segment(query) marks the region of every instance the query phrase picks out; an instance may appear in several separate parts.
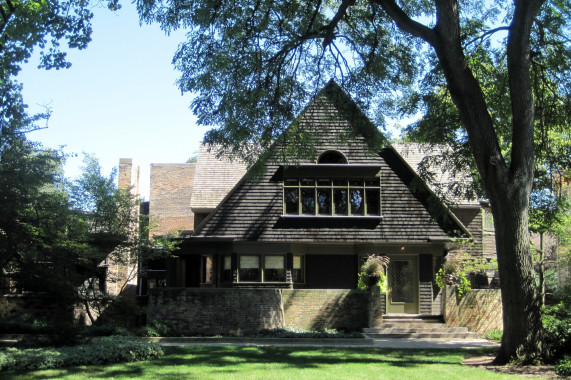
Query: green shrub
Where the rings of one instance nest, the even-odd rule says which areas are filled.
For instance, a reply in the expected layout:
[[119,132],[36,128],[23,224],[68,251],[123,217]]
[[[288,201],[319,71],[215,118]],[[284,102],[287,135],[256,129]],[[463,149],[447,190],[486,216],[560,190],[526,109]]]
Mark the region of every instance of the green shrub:
[[335,329],[311,330],[307,330],[291,327],[286,327],[282,328],[268,329],[261,330],[257,336],[277,338],[363,338],[362,333],[355,331],[346,332],[344,331],[339,331]]
[[34,318],[31,314],[22,314],[17,316],[8,316],[0,318],[0,333],[10,333],[33,334],[41,334],[50,332],[50,328],[48,323],[44,320]]
[[567,295],[563,300],[556,304],[551,306],[547,306],[542,309],[542,321],[545,332],[546,341],[551,348],[556,358],[571,353],[571,295]]
[[489,331],[485,334],[485,338],[489,340],[500,341],[501,341],[503,333],[503,331],[501,330],[491,330],[493,331]]
[[145,326],[141,327],[136,331],[136,335],[140,336],[149,337],[158,337],[173,336],[174,329],[169,325],[155,320],[153,320]]
[[557,375],[565,377],[567,377],[571,376],[571,357],[567,356],[557,364],[555,370]]
[[136,361],[153,359],[165,355],[159,344],[146,342],[139,339],[121,336],[104,337],[94,338],[87,343],[71,347],[20,349],[11,347],[0,351],[0,371],[13,370],[27,370],[46,369],[78,365],[89,365]]
[[460,272],[458,276],[458,282],[456,290],[457,292],[457,299],[460,300],[471,290],[471,283],[467,278],[464,272]]

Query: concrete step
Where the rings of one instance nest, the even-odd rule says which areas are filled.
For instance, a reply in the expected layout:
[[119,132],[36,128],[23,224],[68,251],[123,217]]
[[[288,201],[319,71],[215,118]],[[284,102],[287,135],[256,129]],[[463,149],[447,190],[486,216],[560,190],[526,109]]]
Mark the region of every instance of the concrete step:
[[420,328],[418,329],[425,328],[439,328],[443,326],[448,326],[443,323],[418,323],[414,322],[398,323],[389,323],[385,322],[380,326],[383,328]]
[[383,316],[383,324],[377,328],[367,328],[363,329],[363,333],[368,337],[374,339],[400,338],[427,339],[471,339],[476,338],[476,334],[469,332],[467,328],[449,325],[445,324],[440,316],[410,315],[403,314],[401,315],[387,315]]
[[469,332],[467,328],[463,327],[449,326],[444,326],[425,328],[417,328],[395,327],[384,327],[379,328],[369,328],[363,329],[363,333],[370,334],[399,333],[465,333]]
[[391,314],[383,316],[383,323],[420,323],[424,324],[433,323],[442,323],[444,322],[441,316],[412,315],[404,314],[406,315],[394,315]]
[[393,339],[397,338],[406,339],[467,339],[472,339],[477,337],[475,333],[469,332],[461,332],[457,333],[453,332],[419,332],[415,333],[383,333],[379,334],[375,333],[366,333],[365,336],[372,339]]

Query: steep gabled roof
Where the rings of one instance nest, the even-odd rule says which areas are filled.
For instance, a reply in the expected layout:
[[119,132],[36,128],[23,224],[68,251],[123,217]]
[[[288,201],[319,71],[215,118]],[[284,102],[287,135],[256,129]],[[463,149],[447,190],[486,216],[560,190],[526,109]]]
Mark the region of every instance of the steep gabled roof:
[[470,173],[463,170],[456,170],[453,163],[447,162],[450,158],[450,147],[440,144],[416,143],[396,143],[391,145],[399,155],[403,158],[413,171],[417,174],[422,170],[422,166],[425,165],[430,178],[423,180],[435,194],[441,198],[445,198],[450,203],[460,207],[480,207],[480,202],[476,199],[471,199],[467,198],[462,190],[473,185],[473,180]]
[[[350,166],[372,165],[380,168],[381,186],[382,220],[357,217],[299,217],[287,218],[283,216],[283,188],[280,170],[290,164],[281,158],[280,152],[287,149],[284,145],[296,141],[294,136],[288,136],[289,130],[277,141],[260,162],[265,168],[264,174],[254,180],[244,177],[200,226],[195,232],[194,237],[232,238],[238,240],[281,241],[386,242],[446,240],[466,229],[444,208],[448,215],[432,215],[425,197],[418,197],[408,188],[409,184],[394,171],[395,160],[389,162],[379,153],[387,144],[386,140],[346,93],[335,82],[330,82],[312,101],[294,123],[296,133],[302,130],[311,137],[311,149],[317,151],[338,150],[346,156]],[[416,175],[407,165],[401,165],[404,170]],[[316,163],[309,158],[300,165]]]

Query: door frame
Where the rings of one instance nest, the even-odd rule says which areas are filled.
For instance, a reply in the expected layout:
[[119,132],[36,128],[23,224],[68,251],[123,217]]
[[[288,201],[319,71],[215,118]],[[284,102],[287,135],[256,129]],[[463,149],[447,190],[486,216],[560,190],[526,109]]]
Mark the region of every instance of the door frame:
[[[420,298],[419,275],[419,259],[418,254],[412,254],[410,255],[390,255],[391,260],[387,269],[387,284],[386,307],[386,314],[420,314]],[[397,302],[392,302],[392,279],[391,263],[399,261],[411,261],[413,268],[413,285],[412,283],[413,291],[413,303]]]

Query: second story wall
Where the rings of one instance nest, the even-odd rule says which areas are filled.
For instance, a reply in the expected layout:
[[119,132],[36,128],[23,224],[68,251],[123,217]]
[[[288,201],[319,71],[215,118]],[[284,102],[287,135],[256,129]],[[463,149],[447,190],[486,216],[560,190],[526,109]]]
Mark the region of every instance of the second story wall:
[[151,164],[150,197],[150,203],[149,210],[151,230],[150,231],[151,236],[164,235],[170,232],[186,231],[194,229],[194,215],[191,209],[191,200],[194,181],[195,169],[195,164]]

